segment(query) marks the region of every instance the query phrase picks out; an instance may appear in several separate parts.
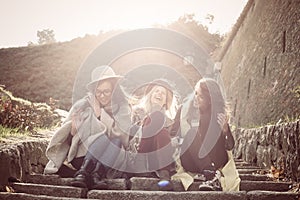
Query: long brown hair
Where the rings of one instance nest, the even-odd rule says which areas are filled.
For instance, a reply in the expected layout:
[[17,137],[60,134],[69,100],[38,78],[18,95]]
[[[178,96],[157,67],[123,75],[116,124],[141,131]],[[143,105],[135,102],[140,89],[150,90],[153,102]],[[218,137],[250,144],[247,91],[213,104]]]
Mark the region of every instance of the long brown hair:
[[[201,93],[203,93],[203,97],[208,101],[205,102],[209,102],[210,106],[209,112],[210,116],[210,120],[208,125],[206,123],[207,129],[206,133],[203,133],[205,136],[201,147],[199,151],[199,158],[202,158],[206,156],[208,152],[212,149],[218,140],[221,135],[222,130],[219,124],[218,123],[218,115],[219,113],[223,113],[227,115],[226,110],[226,105],[225,101],[224,96],[219,85],[214,79],[208,78],[203,78],[198,81],[195,87],[196,88],[201,88]],[[201,119],[201,111],[200,113],[200,121]]]
[[207,103],[208,101],[211,107],[211,111],[214,111],[218,113],[223,113],[225,114],[226,109],[226,105],[225,101],[224,96],[219,85],[214,79],[208,78],[202,78],[196,83],[195,88],[201,88],[201,92],[203,92],[203,96],[205,99]]

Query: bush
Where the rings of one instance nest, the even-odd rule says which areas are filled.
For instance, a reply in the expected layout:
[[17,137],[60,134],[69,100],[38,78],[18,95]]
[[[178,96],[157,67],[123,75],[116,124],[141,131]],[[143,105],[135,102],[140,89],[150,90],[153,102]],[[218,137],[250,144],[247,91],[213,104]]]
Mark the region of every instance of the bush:
[[54,111],[55,105],[50,106],[45,103],[34,103],[27,101],[23,99],[13,97],[11,93],[3,89],[3,87],[0,87],[0,122],[3,127],[11,128],[16,129],[21,132],[30,131],[28,132],[34,133],[36,128],[49,128],[59,124],[61,120],[60,116]]

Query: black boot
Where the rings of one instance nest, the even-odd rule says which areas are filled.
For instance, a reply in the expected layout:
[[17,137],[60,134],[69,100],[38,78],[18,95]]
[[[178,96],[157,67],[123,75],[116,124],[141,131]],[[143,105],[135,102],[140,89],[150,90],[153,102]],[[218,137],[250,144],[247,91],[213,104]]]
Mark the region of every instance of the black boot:
[[88,188],[89,186],[89,177],[91,173],[95,167],[96,166],[96,162],[94,159],[86,158],[85,158],[81,166],[80,170],[79,170],[75,173],[74,178],[71,182],[71,185],[77,187]]
[[96,167],[92,173],[91,176],[91,189],[105,190],[109,188],[108,187],[107,183],[103,180],[102,181],[101,173],[102,175],[101,171],[103,172],[105,170],[103,166],[102,166],[100,162],[97,162]]
[[[202,191],[222,191],[222,189],[221,184],[218,177],[222,176],[221,175],[219,171],[217,171],[213,173],[213,177],[211,177],[211,174],[208,175],[210,176],[206,176],[212,179],[208,180],[210,179],[208,179],[204,182],[199,185],[199,190]],[[210,174],[212,172],[214,171],[210,171]],[[207,169],[206,174],[208,171]]]
[[61,166],[56,174],[57,174],[62,178],[69,178],[74,177],[74,176],[76,172],[77,171],[64,164],[61,165],[63,166]]
[[169,171],[165,169],[160,169],[162,170],[158,170],[157,169],[156,174],[158,177],[159,178],[162,180],[169,180],[170,179],[170,175]]

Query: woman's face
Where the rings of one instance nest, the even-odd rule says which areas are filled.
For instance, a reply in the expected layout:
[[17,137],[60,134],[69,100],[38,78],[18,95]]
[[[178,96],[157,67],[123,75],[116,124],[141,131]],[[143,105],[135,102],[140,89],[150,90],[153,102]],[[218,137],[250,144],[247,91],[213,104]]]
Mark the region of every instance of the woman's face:
[[163,107],[166,103],[167,89],[161,86],[154,86],[153,91],[150,98],[150,102],[152,105],[156,104],[160,106],[161,107]]
[[206,98],[205,97],[202,90],[200,86],[199,87],[195,87],[195,95],[193,105],[194,103],[194,107],[198,108],[202,111],[203,111],[210,107],[208,99]]
[[111,98],[113,90],[113,86],[111,82],[107,81],[102,81],[104,82],[100,82],[97,87],[95,93],[95,95],[98,101],[102,106],[106,106],[111,102]]

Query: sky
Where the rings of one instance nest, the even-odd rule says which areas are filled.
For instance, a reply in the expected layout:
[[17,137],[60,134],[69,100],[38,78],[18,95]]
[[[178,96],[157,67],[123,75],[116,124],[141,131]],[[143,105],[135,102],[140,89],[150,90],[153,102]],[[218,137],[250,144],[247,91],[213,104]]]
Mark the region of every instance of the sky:
[[[209,27],[209,31],[213,33],[218,32],[223,34],[231,30],[247,2],[247,0],[105,0],[7,0],[0,0],[0,48],[27,46],[29,42],[38,43],[37,31],[48,29],[54,30],[56,40],[60,42],[69,41],[78,37],[83,37],[87,34],[92,34],[96,35],[101,31],[107,31],[115,29],[129,29],[146,28],[156,24],[161,24],[165,25],[174,21],[185,14],[194,14],[197,21]],[[205,18],[208,14],[213,15],[214,20],[211,26]]]

